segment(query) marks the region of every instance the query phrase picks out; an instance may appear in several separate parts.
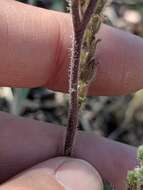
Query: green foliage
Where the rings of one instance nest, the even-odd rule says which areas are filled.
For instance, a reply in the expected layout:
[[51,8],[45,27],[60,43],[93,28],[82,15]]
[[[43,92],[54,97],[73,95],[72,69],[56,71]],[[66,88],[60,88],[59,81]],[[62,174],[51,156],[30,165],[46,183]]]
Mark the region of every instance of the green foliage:
[[139,162],[139,166],[137,167],[133,170],[128,172],[127,180],[128,182],[128,189],[131,190],[141,190],[143,186],[143,145],[139,147],[137,153],[137,157]]
[[143,145],[139,147],[138,150],[137,154],[138,160],[139,160],[141,165],[142,165],[143,161]]
[[14,105],[13,110],[14,114],[19,115],[20,115],[22,109],[24,104],[23,104],[25,99],[26,99],[28,94],[30,90],[31,89],[21,88],[15,88],[14,91]]
[[64,0],[18,0],[18,1],[29,4],[45,8],[48,8],[49,9],[62,11],[65,10],[65,6],[66,4]]
[[133,171],[129,171],[128,174],[127,181],[128,179],[128,186],[131,188],[135,188],[136,190],[137,184],[137,172]]
[[105,183],[104,186],[104,190],[114,190],[112,186],[108,183]]

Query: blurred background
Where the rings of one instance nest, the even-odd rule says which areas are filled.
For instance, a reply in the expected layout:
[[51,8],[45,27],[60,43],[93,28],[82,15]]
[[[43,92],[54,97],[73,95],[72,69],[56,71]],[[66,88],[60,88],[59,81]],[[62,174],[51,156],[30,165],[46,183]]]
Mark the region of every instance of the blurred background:
[[[143,90],[141,90],[133,94],[127,96],[113,97],[88,97],[85,107],[82,112],[80,118],[80,129],[88,131],[96,131],[99,135],[103,135],[110,138],[126,143],[133,145],[139,145],[143,143]],[[64,94],[60,93],[53,92],[47,89],[42,88],[26,89],[0,88],[0,110],[2,111],[9,112],[13,114],[53,123],[66,126],[67,124],[68,96]],[[143,0],[113,0],[111,5],[106,8],[105,13],[111,22],[113,26],[127,30],[139,36],[143,36]],[[19,0],[19,1],[41,7],[61,11],[67,11],[67,5],[66,1],[62,0]]]

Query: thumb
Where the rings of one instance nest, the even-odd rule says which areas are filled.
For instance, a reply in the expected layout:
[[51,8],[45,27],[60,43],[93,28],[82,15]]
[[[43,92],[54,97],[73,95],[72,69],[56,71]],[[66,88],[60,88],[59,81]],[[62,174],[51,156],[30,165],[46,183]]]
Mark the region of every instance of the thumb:
[[72,190],[76,189],[81,190],[102,190],[103,188],[103,184],[100,176],[96,170],[87,162],[82,160],[70,158],[63,157],[59,157],[47,161],[47,167],[51,169],[49,171],[51,175],[53,175],[57,182],[61,184],[64,188],[68,190],[68,189]]
[[77,159],[62,157],[58,157],[41,163],[31,168],[31,169],[27,170],[13,178],[7,182],[1,185],[1,190],[14,190],[19,189],[28,190],[26,189],[33,190],[37,190],[41,189],[46,190],[76,190],[74,189],[83,190],[102,190],[103,186],[102,181],[98,173],[90,164],[85,161]]

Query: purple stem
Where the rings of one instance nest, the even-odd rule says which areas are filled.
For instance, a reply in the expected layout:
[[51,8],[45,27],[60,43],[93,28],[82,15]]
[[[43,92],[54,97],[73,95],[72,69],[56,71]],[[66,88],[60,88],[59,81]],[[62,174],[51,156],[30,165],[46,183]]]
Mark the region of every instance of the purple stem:
[[79,72],[80,54],[82,42],[83,35],[84,31],[81,31],[81,26],[79,22],[79,20],[77,20],[77,15],[80,13],[77,13],[78,9],[73,6],[75,5],[73,2],[72,9],[73,26],[74,30],[74,41],[72,55],[71,63],[70,82],[70,94],[69,111],[68,124],[66,138],[65,142],[65,146],[64,155],[67,156],[71,156],[75,137],[78,126],[78,114],[79,110],[78,101],[78,84]]
[[91,0],[84,15],[85,21],[84,18],[81,24],[79,13],[79,0],[72,0],[71,2],[72,16],[73,24],[74,36],[74,40],[72,52],[71,66],[70,77],[70,94],[69,111],[68,124],[66,137],[64,151],[64,155],[67,156],[71,156],[73,151],[74,140],[75,138],[76,132],[78,128],[78,117],[79,113],[78,96],[78,83],[79,75],[80,59],[80,55],[82,43],[82,41],[85,29],[87,25],[94,10],[96,4],[96,0]]
[[84,14],[82,22],[82,30],[85,30],[86,27],[91,17],[91,16],[93,13],[96,6],[97,0],[90,0],[89,4]]
[[[77,46],[75,43],[72,61],[72,68],[71,77],[70,94],[69,111],[68,125],[66,138],[65,145],[65,150],[64,152],[65,156],[71,156],[73,149],[74,140],[78,126],[78,114],[79,110],[78,101],[78,88],[77,90],[78,84],[79,68],[80,50],[81,44],[79,44],[79,40]],[[76,36],[75,39],[76,41]]]

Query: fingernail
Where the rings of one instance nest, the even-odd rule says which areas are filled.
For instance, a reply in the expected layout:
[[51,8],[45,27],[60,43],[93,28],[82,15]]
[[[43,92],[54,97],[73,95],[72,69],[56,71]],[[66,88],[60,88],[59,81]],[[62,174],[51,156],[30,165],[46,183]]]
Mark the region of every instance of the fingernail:
[[64,162],[58,169],[56,172],[56,177],[57,181],[63,185],[66,190],[77,190],[75,189],[82,190],[102,190],[103,188],[103,184],[101,178],[98,173],[88,162],[81,160],[77,159],[67,158]]

